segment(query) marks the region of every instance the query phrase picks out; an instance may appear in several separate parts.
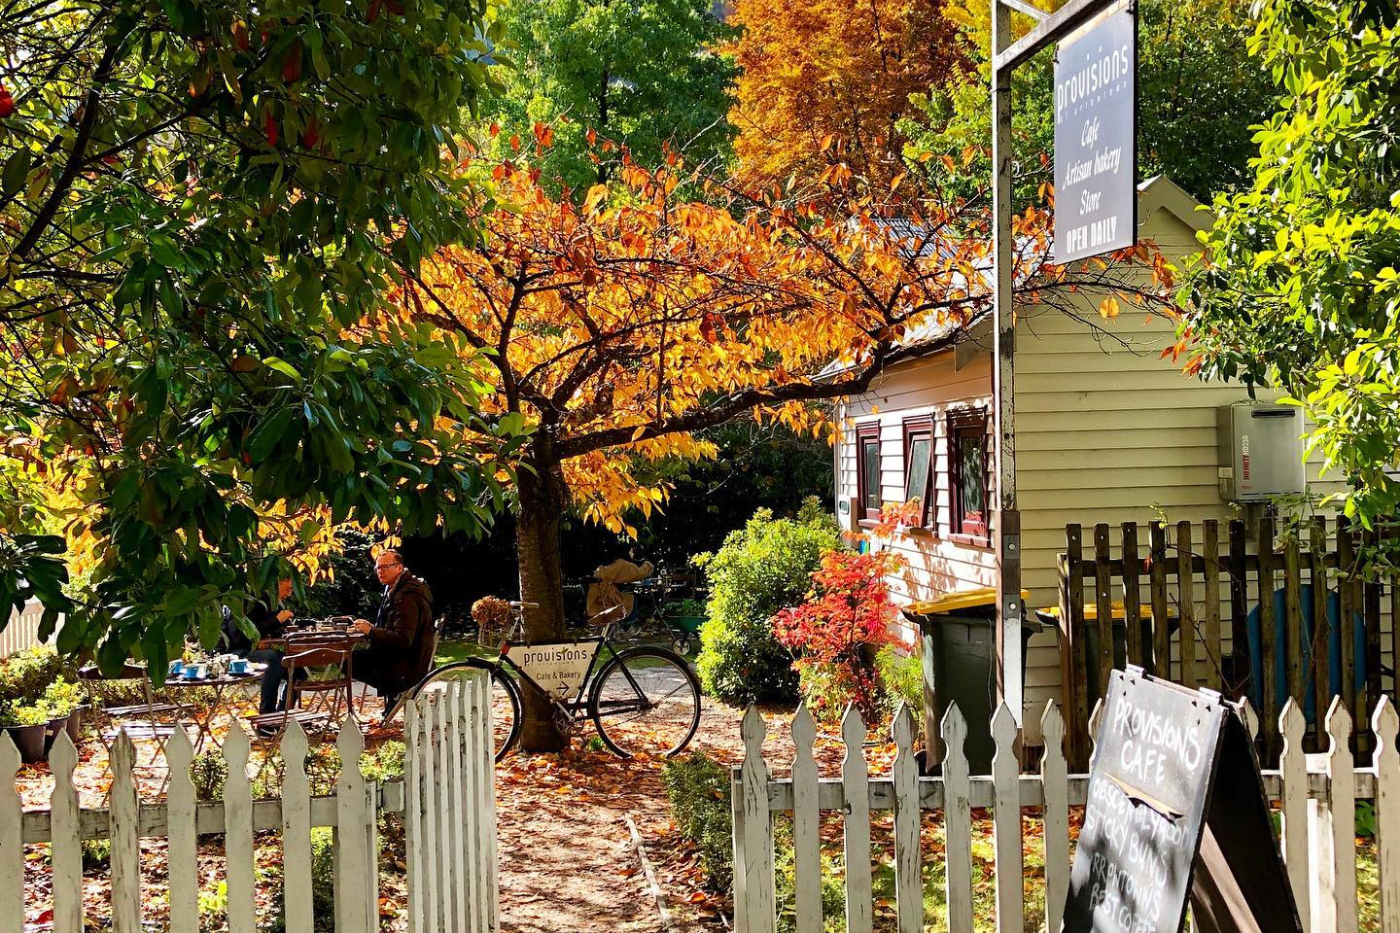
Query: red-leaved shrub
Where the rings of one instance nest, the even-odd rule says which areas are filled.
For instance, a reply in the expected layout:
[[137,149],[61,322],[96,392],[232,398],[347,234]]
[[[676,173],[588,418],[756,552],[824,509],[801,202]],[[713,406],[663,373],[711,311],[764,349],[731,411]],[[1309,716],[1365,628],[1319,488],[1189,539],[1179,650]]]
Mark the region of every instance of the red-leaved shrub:
[[854,703],[868,724],[878,715],[880,689],[873,662],[878,648],[898,642],[889,629],[896,613],[885,577],[903,567],[903,559],[888,551],[865,554],[836,549],[823,555],[821,567],[812,574],[813,588],[804,604],[778,612],[773,619],[773,629],[778,642],[794,652],[804,698],[815,715],[829,719],[840,715],[847,703]]

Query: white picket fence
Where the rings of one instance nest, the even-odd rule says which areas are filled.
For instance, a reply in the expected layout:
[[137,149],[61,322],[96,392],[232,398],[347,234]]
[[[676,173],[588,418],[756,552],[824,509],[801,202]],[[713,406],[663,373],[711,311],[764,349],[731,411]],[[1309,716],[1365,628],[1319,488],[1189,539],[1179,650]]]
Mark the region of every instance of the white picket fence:
[[36,600],[30,600],[21,610],[12,610],[5,627],[0,630],[0,660],[20,651],[39,646],[44,643],[37,637],[43,613],[43,605]]
[[[948,931],[973,933],[972,807],[993,809],[996,920],[999,933],[1039,930],[1059,931],[1071,867],[1068,808],[1085,804],[1088,774],[1068,774],[1063,749],[1064,721],[1051,703],[1041,719],[1046,749],[1039,774],[1021,774],[1015,751],[1020,736],[1010,711],[1003,704],[990,723],[997,750],[990,775],[970,775],[963,747],[968,727],[954,704],[941,722],[947,747],[940,776],[920,776],[912,751],[913,718],[901,708],[891,732],[898,750],[888,775],[871,779],[862,748],[867,730],[854,709],[842,720],[844,755],[840,778],[819,778],[812,752],[816,731],[807,710],[800,710],[791,727],[795,745],[790,779],[774,780],[761,751],[767,727],[757,709],[749,708],[741,727],[746,756],[733,773],[735,933],[774,933],[778,911],[774,867],[773,814],[791,812],[794,873],[795,933],[819,933],[822,929],[820,823],[822,810],[844,812],[845,917],[847,933],[870,933],[873,927],[871,810],[893,810],[894,871],[898,933],[917,933],[925,928],[920,838],[922,810],[942,810]],[[1291,700],[1279,718],[1285,743],[1279,770],[1262,772],[1266,795],[1280,803],[1283,831],[1280,845],[1306,933],[1356,933],[1358,922],[1354,806],[1359,798],[1375,801],[1380,925],[1383,933],[1400,933],[1400,756],[1395,746],[1400,719],[1388,697],[1376,704],[1371,723],[1378,744],[1371,763],[1356,768],[1347,745],[1353,723],[1343,704],[1334,701],[1325,725],[1333,743],[1328,753],[1308,755],[1301,750],[1306,724],[1301,709]],[[1023,807],[1043,808],[1046,916],[1024,918],[1023,813]],[[1243,713],[1252,734],[1258,734],[1258,720],[1248,708]]]
[[[223,834],[228,933],[256,933],[254,834],[280,831],[287,933],[312,933],[312,827],[334,828],[334,922],[337,933],[369,933],[380,929],[377,818],[381,813],[404,815],[408,853],[409,931],[418,933],[452,930],[497,933],[497,913],[494,777],[488,683],[481,677],[453,684],[410,705],[404,779],[375,784],[354,767],[342,765],[333,796],[311,796],[305,765],[309,738],[293,723],[279,744],[285,767],[280,798],[254,799],[248,773],[251,741],[240,725],[230,730],[223,751],[228,770],[222,801],[198,801],[189,770],[193,749],[185,729],[176,729],[165,749],[172,777],[164,800],[141,801],[133,775],[134,747],[124,731],[112,745],[110,802],[107,809],[81,809],[73,775],[79,755],[65,732],[59,733],[49,757],[55,783],[48,809],[24,811],[13,781],[21,761],[10,737],[0,735],[0,777],[0,815],[0,933],[22,933],[25,928],[25,845],[50,843],[54,933],[83,933],[85,918],[82,841],[110,839],[111,929],[116,933],[142,933],[144,897],[140,839],[154,837],[168,839],[168,929],[174,933],[200,930],[198,854],[199,837]],[[359,763],[365,744],[358,725],[347,717],[335,742],[343,763]]]

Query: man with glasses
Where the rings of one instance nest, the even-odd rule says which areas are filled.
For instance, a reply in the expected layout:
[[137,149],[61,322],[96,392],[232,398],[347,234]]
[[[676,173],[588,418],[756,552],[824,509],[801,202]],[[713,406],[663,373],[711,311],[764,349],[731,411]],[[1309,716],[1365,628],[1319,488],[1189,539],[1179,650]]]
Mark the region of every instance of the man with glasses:
[[427,584],[407,570],[398,551],[387,550],[376,556],[374,570],[384,589],[381,605],[374,623],[359,618],[351,628],[367,637],[367,649],[354,653],[353,678],[370,685],[384,698],[386,711],[392,707],[398,695],[418,683],[431,667],[433,646],[432,596]]

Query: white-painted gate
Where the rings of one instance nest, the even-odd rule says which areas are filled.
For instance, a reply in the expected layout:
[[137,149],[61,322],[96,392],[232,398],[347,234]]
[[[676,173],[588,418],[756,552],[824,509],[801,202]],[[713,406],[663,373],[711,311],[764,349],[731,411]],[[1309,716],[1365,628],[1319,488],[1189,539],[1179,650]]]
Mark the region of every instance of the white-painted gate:
[[[134,773],[134,746],[124,731],[112,746],[110,791],[106,809],[81,808],[73,777],[79,754],[65,731],[60,731],[49,757],[55,785],[47,808],[24,811],[13,781],[21,762],[9,735],[0,735],[0,933],[24,933],[26,912],[25,845],[49,843],[54,933],[84,933],[83,841],[109,839],[113,933],[143,933],[143,913],[155,886],[142,876],[142,838],[167,839],[169,931],[189,933],[200,929],[198,851],[201,837],[223,835],[228,933],[256,933],[255,833],[279,832],[287,933],[311,933],[315,919],[312,914],[312,827],[334,828],[334,925],[337,933],[371,933],[380,929],[378,815],[403,814],[407,850],[408,918],[410,933],[497,933],[496,823],[489,683],[481,676],[452,683],[408,706],[405,779],[374,783],[356,767],[342,767],[332,796],[311,796],[305,764],[309,738],[294,722],[279,744],[285,767],[280,798],[253,799],[248,766],[252,750],[248,734],[238,725],[229,732],[223,752],[229,770],[221,801],[198,801],[189,768],[194,750],[186,731],[176,729],[166,749],[172,778],[165,799],[139,800]],[[365,744],[358,725],[347,717],[335,742],[343,762],[359,762]]]
[[[796,933],[819,933],[823,928],[819,829],[822,811],[844,812],[845,914],[847,933],[870,933],[873,928],[871,810],[893,810],[894,868],[898,933],[918,933],[925,928],[920,842],[922,810],[939,810],[944,821],[947,928],[950,933],[973,932],[972,807],[993,809],[996,921],[998,933],[1060,929],[1071,864],[1069,806],[1085,804],[1089,775],[1068,774],[1063,750],[1064,724],[1056,707],[1049,703],[1041,720],[1047,750],[1039,774],[1021,774],[1014,751],[1020,732],[1004,704],[991,719],[996,751],[990,775],[970,775],[963,747],[968,727],[954,704],[941,723],[947,747],[941,777],[919,776],[913,754],[913,718],[901,708],[892,730],[897,753],[888,775],[870,778],[863,748],[867,732],[858,714],[850,710],[842,723],[844,754],[840,778],[819,778],[812,753],[816,733],[811,716],[802,708],[791,726],[794,745],[790,779],[774,780],[761,751],[767,726],[753,707],[743,719],[744,761],[733,773],[735,933],[774,933],[779,906],[794,910]],[[1400,933],[1400,754],[1395,747],[1400,720],[1390,699],[1383,696],[1370,719],[1376,742],[1373,759],[1356,767],[1348,745],[1353,723],[1342,702],[1335,700],[1325,722],[1332,749],[1312,756],[1302,751],[1306,725],[1301,708],[1290,700],[1279,718],[1284,744],[1279,770],[1262,772],[1266,796],[1279,804],[1282,820],[1281,849],[1306,933],[1357,933],[1358,915],[1354,801],[1368,798],[1375,804],[1380,930]],[[1025,807],[1043,807],[1046,916],[1024,916],[1023,813]],[[775,884],[773,814],[792,813],[794,904],[778,905]],[[1258,736],[1258,719],[1246,706],[1245,718],[1251,734]]]

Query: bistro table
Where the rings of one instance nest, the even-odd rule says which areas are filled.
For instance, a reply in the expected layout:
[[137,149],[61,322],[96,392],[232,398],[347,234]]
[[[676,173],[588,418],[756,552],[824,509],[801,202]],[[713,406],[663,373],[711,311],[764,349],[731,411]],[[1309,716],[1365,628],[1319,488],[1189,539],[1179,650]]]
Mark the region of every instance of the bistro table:
[[[262,677],[265,665],[252,663],[246,672],[191,678],[172,676],[165,682],[172,702],[179,707],[182,720],[188,720],[196,727],[193,754],[198,756],[204,747],[206,740],[216,748],[223,749],[213,730],[214,723],[221,710],[233,714],[226,699],[231,689],[257,681]],[[206,705],[195,702],[190,693],[197,688],[210,688],[213,692],[212,700]]]

